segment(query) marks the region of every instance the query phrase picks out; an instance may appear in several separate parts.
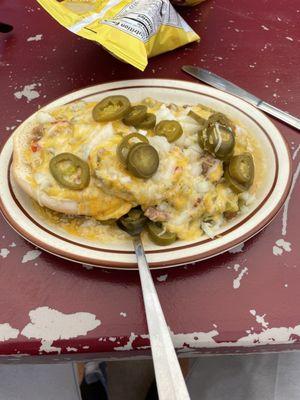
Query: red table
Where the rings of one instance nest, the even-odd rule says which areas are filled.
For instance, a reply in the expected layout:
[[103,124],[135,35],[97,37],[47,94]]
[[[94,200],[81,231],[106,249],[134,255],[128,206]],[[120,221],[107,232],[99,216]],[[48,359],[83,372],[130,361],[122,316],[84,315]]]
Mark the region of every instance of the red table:
[[[300,95],[299,52],[300,31],[299,27],[300,9],[299,0],[209,0],[196,8],[180,10],[181,14],[202,37],[200,44],[195,43],[152,59],[144,73],[118,61],[94,43],[80,38],[63,28],[32,0],[1,0],[1,19],[15,27],[12,33],[0,35],[1,97],[0,140],[3,144],[15,127],[39,107],[72,90],[112,80],[152,77],[192,80],[179,69],[184,64],[199,65],[225,77],[274,105],[299,116]],[[177,347],[184,354],[267,351],[298,348],[300,344],[300,307],[299,222],[299,183],[300,133],[274,120],[288,142],[293,158],[294,189],[286,204],[287,228],[285,233],[284,227],[283,210],[265,230],[235,250],[207,261],[179,268],[152,272],[158,293]],[[16,234],[1,217],[0,284],[0,346],[1,360],[35,361],[77,359],[99,357],[145,356],[150,354],[147,328],[138,276],[137,272],[117,271],[87,268],[43,252],[34,251],[34,247]],[[17,93],[22,91],[26,85],[30,92],[29,99]]]

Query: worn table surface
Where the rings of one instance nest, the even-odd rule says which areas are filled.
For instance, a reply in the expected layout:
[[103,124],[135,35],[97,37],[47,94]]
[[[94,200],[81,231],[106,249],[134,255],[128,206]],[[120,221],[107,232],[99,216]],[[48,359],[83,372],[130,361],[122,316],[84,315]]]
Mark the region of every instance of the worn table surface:
[[[299,27],[300,9],[299,0],[209,0],[196,8],[180,10],[181,14],[202,37],[200,42],[151,59],[144,73],[118,61],[98,46],[71,33],[63,28],[32,0],[1,0],[1,19],[15,27],[12,33],[0,35],[0,142],[4,143],[15,127],[39,107],[70,91],[94,84],[115,80],[150,77],[192,80],[179,69],[184,64],[199,65],[225,77],[274,105],[296,115],[300,112],[300,74]],[[207,261],[179,268],[152,272],[158,293],[177,347],[183,352],[225,352],[294,349],[300,346],[300,316],[299,211],[300,192],[298,183],[300,152],[300,134],[275,120],[273,121],[287,139],[293,159],[293,191],[286,204],[287,232],[283,228],[283,210],[264,231],[235,250]],[[137,272],[125,272],[90,269],[37,250],[14,232],[0,216],[1,245],[0,260],[0,352],[4,360],[33,360],[27,355],[36,356],[36,361],[84,358],[116,356],[150,355],[146,323],[139,281]]]

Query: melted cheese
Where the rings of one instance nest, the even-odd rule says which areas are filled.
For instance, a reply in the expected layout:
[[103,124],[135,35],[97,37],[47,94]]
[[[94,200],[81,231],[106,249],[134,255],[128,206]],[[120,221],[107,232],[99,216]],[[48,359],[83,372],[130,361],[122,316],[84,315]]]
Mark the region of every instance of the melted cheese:
[[37,119],[39,122],[43,121],[42,125],[43,129],[43,135],[39,142],[39,151],[33,152],[28,148],[24,154],[32,169],[31,185],[38,188],[38,198],[42,192],[56,199],[64,199],[75,200],[78,204],[78,213],[93,216],[98,219],[103,220],[114,218],[118,218],[128,212],[132,204],[116,196],[111,196],[103,191],[96,183],[95,179],[92,177],[88,188],[80,191],[73,190],[63,187],[54,179],[49,170],[49,163],[52,157],[63,152],[69,152],[76,155],[84,160],[88,160],[90,153],[95,146],[114,135],[114,130],[111,123],[105,124],[99,124],[92,120],[91,115],[92,107],[96,104],[79,102],[68,105],[54,110],[50,113],[40,115],[38,112]]
[[[177,234],[178,238],[186,240],[193,239],[201,235],[203,231],[212,229],[204,222],[201,228],[203,218],[208,216],[218,227],[224,222],[223,213],[227,211],[234,212],[239,210],[238,203],[239,196],[232,192],[223,180],[223,162],[217,161],[209,169],[206,175],[202,173],[201,159],[203,152],[198,144],[199,125],[187,115],[191,109],[206,120],[213,111],[203,106],[184,107],[176,105],[167,105],[149,98],[141,102],[148,106],[148,111],[156,114],[157,122],[164,119],[179,121],[183,128],[183,134],[175,143],[170,143],[163,137],[155,135],[154,131],[139,130],[158,151],[160,160],[158,171],[148,180],[139,179],[131,175],[118,159],[116,152],[117,146],[125,135],[137,130],[133,127],[125,126],[120,120],[107,123],[96,123],[91,116],[95,103],[75,102],[51,111],[38,113],[37,122],[43,126],[43,136],[39,143],[40,149],[34,153],[28,148],[23,153],[32,169],[32,175],[28,180],[32,186],[54,198],[76,200],[78,207],[78,213],[85,217],[67,216],[48,210],[42,209],[43,216],[55,225],[75,234],[94,240],[106,241],[107,237],[122,240],[127,237],[115,225],[111,226],[102,225],[99,220],[116,219],[125,214],[133,207],[140,205],[145,210],[152,205],[165,212],[168,217],[164,224],[166,229]],[[91,174],[91,180],[88,188],[78,191],[62,187],[55,181],[49,170],[49,163],[52,157],[63,152],[71,152],[89,163]],[[235,155],[247,151],[252,153],[257,171],[251,192],[254,192],[263,175],[263,169],[260,164],[261,150],[253,137],[238,125],[236,138]]]

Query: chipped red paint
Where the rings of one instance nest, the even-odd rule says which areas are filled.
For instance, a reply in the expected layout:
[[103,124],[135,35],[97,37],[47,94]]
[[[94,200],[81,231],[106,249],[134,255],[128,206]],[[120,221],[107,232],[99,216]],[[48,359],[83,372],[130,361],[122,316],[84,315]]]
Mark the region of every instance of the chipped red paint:
[[[202,37],[200,44],[196,43],[151,59],[144,74],[118,61],[98,46],[69,32],[57,23],[32,0],[4,0],[1,4],[1,19],[15,27],[12,32],[0,35],[0,110],[0,145],[11,135],[11,128],[33,113],[37,108],[68,92],[99,83],[115,80],[152,77],[193,80],[179,69],[184,64],[196,64],[223,76],[276,106],[296,115],[299,111],[300,80],[298,62],[299,31],[297,23],[300,8],[297,0],[252,0],[209,0],[194,8],[179,9],[180,13]],[[297,182],[289,204],[287,234],[282,236],[282,211],[265,230],[246,243],[242,251],[234,254],[228,253],[198,264],[167,270],[167,281],[159,282],[155,279],[162,274],[159,270],[152,272],[169,327],[176,333],[209,332],[215,329],[219,334],[213,338],[217,343],[233,342],[247,335],[246,329],[259,334],[263,328],[249,311],[253,309],[269,323],[269,327],[294,327],[300,324],[300,264],[297,249],[298,239],[300,190]],[[137,272],[123,271],[90,270],[43,252],[36,260],[21,264],[23,255],[34,248],[14,232],[0,217],[0,248],[7,248],[10,252],[5,259],[0,256],[0,324],[7,323],[21,331],[29,321],[29,311],[42,306],[48,306],[64,313],[89,312],[101,320],[102,324],[85,336],[53,342],[53,346],[61,348],[65,358],[125,357],[151,354],[143,347],[148,345],[148,339],[139,335],[148,333]],[[204,349],[195,338],[189,345],[189,351],[200,352],[275,351],[300,348],[300,337],[293,335],[294,343],[267,345],[260,347],[244,347]],[[26,338],[20,335],[15,339],[0,342],[0,355],[24,353],[34,356],[39,354],[40,340]],[[300,134],[274,119],[276,124],[287,140],[293,155],[300,143]],[[27,102],[27,98],[16,99],[14,93],[35,82],[39,97]],[[282,255],[273,256],[273,246],[280,237],[291,244],[291,252],[283,251]],[[126,345],[132,332],[138,336],[132,342],[132,351],[115,351],[114,348]],[[245,266],[249,274],[242,277],[239,289],[233,289],[233,281]],[[300,152],[293,158],[293,172],[295,172],[300,160]],[[42,40],[27,42],[27,37],[43,34]],[[42,357],[32,358],[23,356],[23,361],[39,362]],[[68,352],[67,347],[78,348],[77,352]],[[238,272],[233,267],[236,263],[242,266]],[[45,355],[42,360],[51,360],[51,356]],[[128,314],[125,318],[119,312]],[[17,247],[9,247],[14,242]]]

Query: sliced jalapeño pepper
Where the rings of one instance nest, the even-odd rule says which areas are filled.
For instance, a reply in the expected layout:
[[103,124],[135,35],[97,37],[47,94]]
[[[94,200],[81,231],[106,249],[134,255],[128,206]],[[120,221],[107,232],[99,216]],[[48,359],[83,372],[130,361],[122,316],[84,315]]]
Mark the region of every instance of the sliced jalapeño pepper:
[[104,220],[100,220],[100,223],[104,225],[112,225],[116,223],[114,222],[118,221],[114,218],[109,218],[111,219]]
[[151,113],[146,113],[145,117],[138,123],[134,124],[135,128],[140,129],[146,129],[146,130],[154,128],[156,123],[156,118],[155,114]]
[[118,119],[122,119],[128,112],[130,108],[130,102],[127,97],[120,95],[115,95],[113,96],[109,96],[103,99],[98,103],[96,105],[92,111],[93,119],[98,122],[104,122],[113,121]]
[[233,155],[235,143],[234,126],[228,118],[224,114],[220,113],[213,113],[204,124],[203,127],[198,134],[198,140],[199,144],[202,149],[207,151],[215,157],[221,160],[226,161]]
[[212,125],[209,125],[207,129],[207,139],[206,146],[208,151],[217,158],[221,160],[225,160],[230,158],[232,156],[235,144],[235,138],[231,128],[229,126],[223,125],[217,122]]
[[155,134],[161,136],[165,136],[170,143],[175,141],[183,134],[183,130],[182,127],[178,121],[172,120],[163,120],[159,122],[155,128]]
[[199,145],[202,150],[208,150],[206,149],[207,137],[207,130],[205,127],[198,132],[198,141]]
[[140,143],[131,147],[128,154],[127,161],[127,167],[130,172],[135,176],[139,178],[148,179],[157,171],[159,163],[159,157],[157,152],[155,148],[149,144],[144,143]]
[[75,190],[81,190],[85,188],[89,185],[90,178],[90,174],[89,165],[84,161],[75,155],[70,153],[61,153],[51,159],[49,165],[50,171],[51,173],[58,183],[67,188]]
[[117,148],[117,154],[122,164],[126,166],[127,164],[127,159],[130,148],[135,144],[141,142],[148,143],[148,139],[144,135],[137,133],[132,133],[130,134],[125,136]]
[[135,235],[139,235],[143,230],[147,221],[147,219],[144,215],[142,210],[140,207],[136,207],[131,209],[128,213],[123,216],[117,221],[117,225],[123,230],[127,232],[129,234],[135,236]]
[[211,124],[218,123],[229,127],[233,130],[234,130],[234,126],[230,120],[222,113],[217,112],[210,115],[210,117],[208,119],[208,125],[213,125]]
[[204,125],[205,124],[207,120],[202,117],[198,114],[192,110],[190,110],[188,114],[188,116],[195,120],[195,121],[201,125]]
[[162,246],[170,245],[176,241],[176,235],[177,234],[166,231],[161,223],[158,222],[148,221],[147,225],[147,229],[149,237],[155,244]]
[[238,155],[231,158],[228,168],[228,169],[230,176],[240,183],[245,184],[250,184],[250,186],[253,182],[254,176],[254,166],[253,159],[251,155],[247,153],[239,155]]
[[250,186],[245,184],[242,184],[237,181],[231,177],[228,171],[228,168],[226,168],[224,172],[224,175],[225,179],[232,190],[236,193],[241,193],[249,189]]
[[130,108],[128,112],[122,120],[125,125],[130,126],[135,126],[141,122],[145,117],[147,113],[147,107],[144,105],[138,105]]
[[225,178],[230,187],[237,193],[240,193],[249,189],[253,183],[254,177],[254,166],[253,159],[251,155],[247,153],[232,157],[228,165],[225,170],[224,175]]

